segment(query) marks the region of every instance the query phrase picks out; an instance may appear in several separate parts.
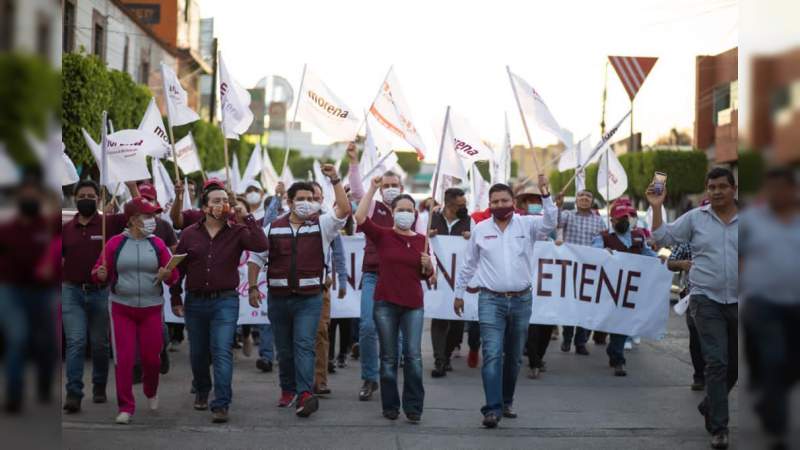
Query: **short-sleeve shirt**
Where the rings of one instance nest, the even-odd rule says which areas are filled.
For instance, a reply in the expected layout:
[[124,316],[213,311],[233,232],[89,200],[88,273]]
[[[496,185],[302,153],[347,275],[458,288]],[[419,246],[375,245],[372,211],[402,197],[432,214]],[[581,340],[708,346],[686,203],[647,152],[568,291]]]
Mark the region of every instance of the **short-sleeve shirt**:
[[576,211],[562,211],[559,227],[564,229],[564,242],[578,245],[591,246],[593,239],[603,231],[607,229],[605,222],[602,217],[591,212],[587,214],[580,214]]

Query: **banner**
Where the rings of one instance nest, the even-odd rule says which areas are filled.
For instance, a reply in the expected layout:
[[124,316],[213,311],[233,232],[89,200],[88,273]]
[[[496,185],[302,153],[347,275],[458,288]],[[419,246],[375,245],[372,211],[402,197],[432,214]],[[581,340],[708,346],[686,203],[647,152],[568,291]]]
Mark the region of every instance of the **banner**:
[[[121,130],[107,136],[107,173],[103,176],[109,188],[116,183],[149,179],[150,175],[146,163],[146,155],[144,148],[147,133],[137,130]],[[82,129],[83,136],[98,165],[102,164],[101,146],[94,142],[92,138],[85,129]]]
[[412,120],[410,111],[392,67],[386,77],[375,100],[371,106],[369,112],[383,127],[405,140],[408,144],[414,147],[420,160],[425,158],[425,145]]
[[167,107],[169,123],[172,128],[199,120],[199,115],[188,106],[188,95],[181,85],[177,75],[172,68],[162,62],[161,69],[164,87],[164,96]]
[[298,116],[323,132],[333,141],[353,141],[360,126],[360,120],[349,107],[332,92],[325,83],[310,70],[306,67],[302,88],[298,100]]

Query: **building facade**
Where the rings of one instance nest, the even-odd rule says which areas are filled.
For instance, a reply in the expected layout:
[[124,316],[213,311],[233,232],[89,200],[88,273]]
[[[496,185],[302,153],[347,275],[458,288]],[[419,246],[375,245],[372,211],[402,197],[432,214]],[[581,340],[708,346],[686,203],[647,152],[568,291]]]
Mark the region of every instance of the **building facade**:
[[723,53],[711,56],[705,55],[696,57],[696,86],[695,109],[694,142],[697,149],[705,151],[710,161],[719,164],[735,164],[738,158],[738,48],[733,48]]
[[61,35],[60,0],[0,0],[0,52],[15,52],[39,55],[46,60],[54,67],[61,67],[61,55],[59,46]]

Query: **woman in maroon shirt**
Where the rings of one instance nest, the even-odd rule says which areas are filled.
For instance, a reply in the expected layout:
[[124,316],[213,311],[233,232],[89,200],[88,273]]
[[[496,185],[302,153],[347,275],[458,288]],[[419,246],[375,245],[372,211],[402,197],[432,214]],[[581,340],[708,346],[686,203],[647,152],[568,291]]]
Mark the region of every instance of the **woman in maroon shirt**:
[[355,214],[356,222],[367,237],[375,243],[380,261],[377,283],[374,296],[374,318],[379,338],[381,363],[380,368],[381,398],[384,417],[391,420],[398,419],[401,403],[397,383],[398,351],[398,333],[402,331],[404,359],[404,380],[402,406],[407,419],[414,424],[420,421],[423,407],[424,393],[422,382],[421,337],[424,317],[423,296],[421,281],[432,276],[434,269],[430,255],[426,251],[426,238],[411,229],[416,218],[414,199],[408,195],[402,194],[395,198],[391,204],[394,221],[392,228],[378,226],[368,218],[369,207],[375,193],[380,187],[381,177],[375,177],[367,194],[363,197]]

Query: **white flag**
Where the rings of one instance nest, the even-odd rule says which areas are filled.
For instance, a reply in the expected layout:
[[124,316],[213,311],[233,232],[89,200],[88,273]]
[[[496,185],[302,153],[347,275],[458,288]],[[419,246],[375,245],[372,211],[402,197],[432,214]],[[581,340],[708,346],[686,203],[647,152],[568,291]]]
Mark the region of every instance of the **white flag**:
[[625,120],[631,113],[630,109],[617,123],[602,136],[600,141],[595,146],[591,151],[586,159],[587,162],[579,167],[584,168],[587,164],[596,160],[601,154],[601,150],[604,150],[609,144],[611,139]]
[[448,124],[450,135],[450,139],[445,142],[444,151],[452,151],[461,159],[465,168],[471,167],[474,162],[482,160],[492,160],[494,156],[492,150],[485,145],[481,140],[470,123],[463,117],[456,113],[451,108]]
[[[256,143],[244,172],[241,178],[242,183],[243,182],[251,179],[256,180],[262,172],[263,167],[262,154],[262,150],[260,144]],[[240,184],[241,189],[245,189],[245,186]],[[241,194],[245,192],[237,192]]]
[[151,158],[153,184],[156,192],[156,198],[163,210],[161,218],[171,223],[171,219],[169,216],[169,210],[176,197],[174,185],[167,171],[158,158]]
[[[397,161],[397,156],[390,149],[391,146],[390,141],[386,136],[380,133],[381,129],[373,126],[374,117],[368,116],[366,120],[366,133],[363,153],[359,162],[359,172],[362,177],[362,184],[365,191],[367,191],[373,177],[382,174],[396,165]],[[391,155],[382,160],[391,151]]]
[[[147,138],[144,132],[137,130],[121,130],[107,136],[107,168],[105,176],[106,186],[111,190],[116,183],[146,179],[151,178],[146,163],[146,154],[143,150],[144,143]],[[82,129],[83,136],[96,161],[100,166],[102,157],[100,145],[94,142],[86,130]]]
[[62,186],[64,186],[76,183],[79,181],[79,176],[73,162],[65,152],[62,152],[63,170],[62,177],[60,181]]
[[184,211],[192,209],[192,202],[189,189],[188,182],[188,178],[185,177],[184,182],[184,191],[183,196],[182,211]]
[[273,165],[267,149],[263,149],[262,163],[263,162],[261,177],[261,183],[266,192],[273,192],[280,179]]
[[219,65],[220,83],[219,87],[222,119],[222,127],[226,138],[239,139],[239,135],[247,131],[253,121],[254,117],[249,107],[251,101],[251,97],[248,91],[236,82],[229,74],[220,53],[218,60]]
[[6,187],[13,186],[19,183],[20,179],[19,171],[15,163],[6,150],[6,147],[4,143],[0,142],[0,187]]
[[628,179],[624,168],[619,161],[614,151],[608,147],[601,157],[598,165],[597,182],[597,190],[603,196],[606,201],[610,201],[623,195],[628,186]]
[[198,151],[191,132],[175,144],[178,166],[184,174],[187,174],[203,170],[199,157]]
[[419,160],[424,159],[426,150],[422,139],[414,125],[409,108],[406,102],[401,88],[392,68],[387,75],[381,87],[380,92],[370,108],[370,114],[385,128],[403,139],[416,150]]
[[511,146],[510,135],[508,127],[508,120],[506,114],[505,121],[505,133],[502,147],[499,152],[494,152],[494,157],[491,163],[491,183],[494,184],[501,183],[505,184],[508,183],[510,177],[511,159]]
[[239,160],[235,151],[232,156],[232,164],[230,170],[231,177],[230,184],[231,189],[234,193],[238,193],[238,190],[242,180],[240,173]]
[[[559,157],[558,166],[558,171],[574,170],[584,167],[591,162],[588,158],[591,152],[591,135],[587,135],[573,147],[565,150]],[[585,169],[580,169],[575,178],[576,193],[585,190]],[[599,158],[599,154],[594,157]]]
[[151,98],[149,105],[138,127],[138,130],[145,132],[147,136],[145,143],[145,152],[150,156],[158,158],[165,158],[171,156],[171,148],[168,137],[161,114],[156,103],[155,98]]
[[517,75],[509,71],[512,81],[514,89],[518,97],[519,104],[525,115],[531,117],[540,128],[548,132],[565,144],[568,148],[572,146],[572,139],[570,133],[559,125],[542,98],[536,90],[532,87],[523,79]]
[[335,202],[335,197],[334,188],[328,177],[323,174],[319,160],[313,160],[313,171],[315,180],[319,183],[322,188],[323,200],[323,206],[327,208],[327,211],[333,211],[333,207]]
[[482,211],[489,207],[489,194],[490,184],[483,178],[478,169],[474,164],[471,170],[471,186],[472,190],[471,197],[470,211]]
[[169,123],[171,127],[179,126],[199,120],[199,115],[188,106],[188,97],[187,93],[182,87],[176,73],[174,72],[172,68],[162,62],[161,69],[164,87],[164,96],[167,107]]
[[322,131],[333,141],[354,141],[360,125],[360,120],[349,107],[334,94],[309,68],[304,71],[304,78],[298,100],[298,116],[302,118],[304,123],[309,123]]
[[294,177],[287,163],[284,167],[281,174],[280,179],[284,184],[286,190],[290,189],[289,188],[295,181]]
[[57,127],[55,123],[51,123],[47,131],[47,135],[44,141],[40,140],[36,135],[28,130],[24,133],[27,141],[44,170],[44,181],[47,186],[60,195],[62,192],[61,187],[79,182],[79,177],[76,169],[72,161],[65,152],[65,146],[62,140],[62,131],[61,127]]

